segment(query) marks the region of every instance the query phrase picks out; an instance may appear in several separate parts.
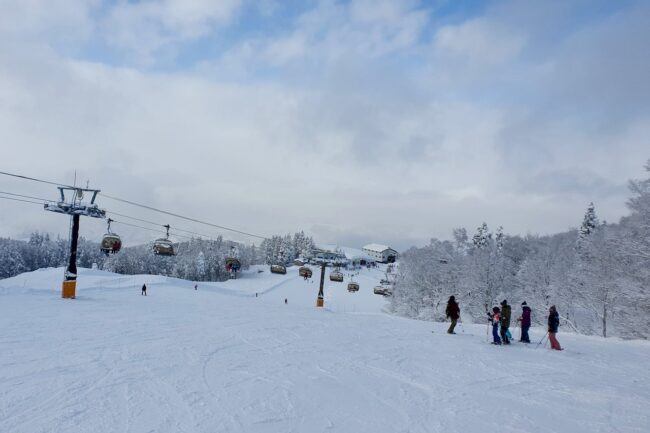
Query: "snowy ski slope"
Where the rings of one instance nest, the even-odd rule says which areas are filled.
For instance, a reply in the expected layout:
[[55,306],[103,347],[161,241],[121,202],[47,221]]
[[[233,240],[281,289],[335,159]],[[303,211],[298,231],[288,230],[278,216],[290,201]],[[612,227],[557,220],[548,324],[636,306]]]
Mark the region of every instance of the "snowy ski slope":
[[[248,271],[242,279],[221,283],[201,283],[195,292],[193,282],[150,276],[123,276],[81,269],[76,301],[58,298],[63,269],[45,269],[0,281],[0,433],[79,432],[179,433],[184,432],[478,432],[650,432],[650,343],[559,334],[559,340],[567,349],[562,352],[518,344],[503,348],[487,344],[485,325],[465,325],[455,337],[444,334],[445,325],[396,318],[382,312],[386,300],[371,291],[382,275],[379,271],[361,271],[359,293],[349,295],[344,284],[326,282],[326,309],[315,309],[318,272],[311,283],[297,276],[297,268],[290,268],[286,276]],[[143,281],[148,285],[148,297],[139,295]],[[539,340],[544,331],[532,331],[532,338]]]

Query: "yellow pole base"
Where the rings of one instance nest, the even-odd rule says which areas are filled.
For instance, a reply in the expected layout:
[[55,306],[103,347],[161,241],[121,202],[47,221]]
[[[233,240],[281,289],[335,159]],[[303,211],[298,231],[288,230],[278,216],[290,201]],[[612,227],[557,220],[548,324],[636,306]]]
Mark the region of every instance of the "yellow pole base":
[[70,281],[64,281],[62,285],[62,298],[69,298],[73,299],[75,298],[76,290],[76,280],[72,280]]
[[318,298],[316,304],[317,307],[324,307],[324,299],[322,298]]

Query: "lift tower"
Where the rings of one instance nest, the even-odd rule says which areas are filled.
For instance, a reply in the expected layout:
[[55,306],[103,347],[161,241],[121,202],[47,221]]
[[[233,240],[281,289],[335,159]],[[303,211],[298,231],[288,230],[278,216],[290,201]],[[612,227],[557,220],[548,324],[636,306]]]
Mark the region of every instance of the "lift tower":
[[[64,280],[62,286],[62,298],[75,298],[76,292],[77,266],[77,247],[78,241],[80,216],[86,216],[96,218],[106,218],[106,211],[99,208],[95,201],[96,197],[100,190],[71,187],[58,187],[60,194],[60,201],[53,203],[46,203],[43,209],[53,212],[70,215],[71,217],[70,242],[70,254],[68,264],[64,276]],[[85,202],[82,201],[86,195],[90,195],[90,202]]]
[[324,280],[325,276],[326,264],[327,264],[325,260],[324,260],[319,263],[321,267],[321,274],[320,278],[319,291],[317,296],[316,305],[318,307],[324,307]]

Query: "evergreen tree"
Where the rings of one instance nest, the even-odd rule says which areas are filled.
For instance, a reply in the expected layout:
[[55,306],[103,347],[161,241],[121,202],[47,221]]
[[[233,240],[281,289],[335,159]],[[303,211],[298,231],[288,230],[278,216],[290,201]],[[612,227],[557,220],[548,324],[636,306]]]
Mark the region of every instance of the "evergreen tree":
[[578,232],[579,236],[579,240],[583,240],[594,232],[599,223],[595,212],[595,207],[593,203],[590,203],[584,216],[583,221],[580,227]]
[[485,222],[479,227],[478,227],[477,231],[472,240],[475,248],[483,248],[487,247],[490,243],[492,239],[492,235],[489,231],[487,224]]

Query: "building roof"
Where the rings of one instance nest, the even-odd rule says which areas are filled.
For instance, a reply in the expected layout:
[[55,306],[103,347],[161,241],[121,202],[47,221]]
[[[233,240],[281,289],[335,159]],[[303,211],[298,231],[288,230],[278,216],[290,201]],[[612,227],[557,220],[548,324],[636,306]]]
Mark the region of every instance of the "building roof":
[[387,250],[390,250],[395,251],[395,250],[385,245],[377,244],[372,243],[374,244],[369,244],[364,246],[363,249],[381,253]]
[[375,259],[370,256],[360,249],[341,246],[334,244],[317,244],[314,251],[318,251],[324,253],[339,254],[349,260],[361,260],[374,261]]
[[375,259],[371,257],[360,249],[344,247],[342,247],[342,249],[345,255],[348,260],[362,260],[371,261],[375,260]]
[[328,252],[335,253],[340,249],[338,245],[334,244],[315,244],[315,249],[319,250],[323,252]]

